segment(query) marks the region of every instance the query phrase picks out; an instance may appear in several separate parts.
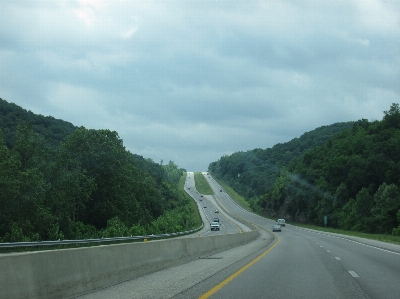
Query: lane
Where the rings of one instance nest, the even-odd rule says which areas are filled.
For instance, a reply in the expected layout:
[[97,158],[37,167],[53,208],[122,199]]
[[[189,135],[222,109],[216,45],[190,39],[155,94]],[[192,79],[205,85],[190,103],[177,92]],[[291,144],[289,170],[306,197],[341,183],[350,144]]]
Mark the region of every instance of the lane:
[[[236,233],[244,231],[250,231],[251,229],[242,223],[232,218],[226,211],[223,206],[222,207],[216,199],[214,195],[205,195],[201,194],[195,189],[194,172],[188,172],[185,186],[185,190],[197,203],[203,219],[205,226],[203,230],[198,234],[205,235],[211,235],[229,233]],[[210,231],[210,224],[215,217],[219,218],[220,222],[220,231]]]
[[350,279],[349,275],[342,269],[338,263],[322,250],[312,241],[299,236],[287,234],[280,236],[281,241],[272,251],[267,254],[259,261],[244,272],[236,279],[211,296],[206,298],[344,298],[365,298],[365,294],[360,288],[354,280]]
[[[286,297],[305,298],[321,298],[322,296],[332,298],[398,298],[400,293],[400,246],[386,243],[332,234],[327,234],[286,225],[278,235],[282,238],[279,246],[238,278],[235,282],[230,283],[211,298],[225,298],[234,296],[239,299],[242,295],[251,298],[263,297],[280,298]],[[220,194],[221,201],[227,200],[226,204],[239,215],[266,229],[274,222],[263,219],[238,207],[234,203],[229,204],[229,196]],[[210,182],[218,189],[218,184],[209,178]]]
[[367,294],[371,298],[398,298],[400,293],[400,246],[393,245],[389,246],[385,243],[376,241],[371,241],[359,239],[358,240],[333,234],[310,231],[303,229],[295,228],[297,234],[310,239],[332,256],[341,266],[346,271],[350,274]]
[[[270,232],[275,222],[251,213],[238,206],[212,179],[207,176],[216,192],[214,197],[203,199],[218,206],[223,213],[235,220],[241,218],[251,222],[258,226],[261,235],[256,241],[212,256],[202,257],[195,261],[158,272],[80,297],[85,299],[100,298],[196,298],[206,294],[205,298],[346,298],[397,298],[400,293],[399,280],[400,258],[400,246],[361,240],[333,234],[325,234],[292,226],[287,224],[279,233],[274,234]],[[225,285],[221,285],[234,275],[240,272],[240,274],[231,279]],[[274,242],[279,239],[274,248]],[[219,287],[213,294],[212,291]]]

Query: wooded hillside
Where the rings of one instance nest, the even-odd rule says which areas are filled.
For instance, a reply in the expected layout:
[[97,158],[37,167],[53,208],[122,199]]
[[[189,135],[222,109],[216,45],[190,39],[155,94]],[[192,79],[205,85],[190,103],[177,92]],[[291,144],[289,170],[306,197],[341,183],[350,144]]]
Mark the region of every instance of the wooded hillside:
[[[249,153],[237,153],[231,156],[223,157],[218,161],[210,164],[210,171],[228,183],[236,177],[233,184],[235,190],[245,195],[257,195],[249,200],[252,207],[271,216],[284,217],[290,220],[323,225],[324,216],[328,216],[328,225],[333,227],[372,233],[392,233],[400,236],[400,109],[398,104],[393,104],[388,111],[383,111],[383,120],[370,122],[365,119],[355,122],[349,130],[345,125],[342,131],[316,146],[298,148],[298,152],[303,152],[295,159],[286,159],[285,145],[280,147],[284,150],[274,155],[280,158],[275,160],[270,156],[262,160],[257,156],[258,165],[251,170],[247,165],[250,158],[260,152],[272,154],[273,150],[255,150]],[[243,168],[227,168],[226,164],[231,165],[243,165]],[[252,176],[242,175],[236,175],[251,171]],[[303,135],[299,139],[298,146],[302,144]],[[265,172],[258,171],[262,169],[271,169]]]
[[126,150],[117,132],[108,130],[93,130],[82,127],[75,127],[69,123],[49,117],[38,116],[15,105],[0,100],[0,223],[0,242],[18,241],[92,238],[181,231],[185,229],[185,220],[191,218],[190,202],[184,198],[182,191],[177,189],[177,184],[184,171],[171,161],[166,165],[161,165]]
[[346,123],[338,123],[328,126],[324,126],[303,134],[299,138],[295,138],[287,143],[277,144],[271,148],[250,150],[245,152],[237,152],[230,155],[223,156],[217,161],[210,164],[209,169],[213,175],[229,184],[237,192],[247,198],[251,198],[255,196],[260,196],[266,193],[274,183],[277,175],[280,171],[280,169],[294,160],[299,158],[308,150],[323,144],[330,138],[342,130],[351,128],[353,124],[351,121]]

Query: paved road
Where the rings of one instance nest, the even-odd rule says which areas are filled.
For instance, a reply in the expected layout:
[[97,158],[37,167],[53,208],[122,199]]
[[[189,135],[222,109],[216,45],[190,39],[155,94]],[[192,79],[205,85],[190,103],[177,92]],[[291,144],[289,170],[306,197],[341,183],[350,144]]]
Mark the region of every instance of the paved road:
[[274,222],[248,212],[237,205],[230,198],[211,177],[206,176],[216,193],[213,200],[226,215],[235,214],[235,219],[242,218],[257,225],[261,236],[249,244],[211,256],[205,257],[186,264],[161,271],[80,297],[86,298],[231,298],[367,298],[399,298],[400,290],[400,246],[379,242],[304,229],[288,225],[279,233],[274,234],[270,232]]

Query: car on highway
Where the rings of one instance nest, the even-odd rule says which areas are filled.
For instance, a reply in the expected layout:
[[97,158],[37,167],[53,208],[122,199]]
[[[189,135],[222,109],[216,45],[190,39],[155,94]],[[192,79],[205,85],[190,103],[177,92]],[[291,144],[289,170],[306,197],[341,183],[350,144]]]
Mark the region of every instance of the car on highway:
[[219,218],[218,217],[214,217],[213,222],[219,222]]
[[204,208],[207,208],[207,206],[204,206]]
[[278,231],[280,232],[281,230],[281,225],[277,224],[274,224],[272,230],[273,232]]
[[278,219],[277,222],[279,225],[284,226],[285,226],[285,219]]
[[211,230],[218,230],[219,231],[220,230],[220,226],[219,222],[212,222],[211,225]]
[[219,213],[218,209],[217,211],[216,209],[215,213]]

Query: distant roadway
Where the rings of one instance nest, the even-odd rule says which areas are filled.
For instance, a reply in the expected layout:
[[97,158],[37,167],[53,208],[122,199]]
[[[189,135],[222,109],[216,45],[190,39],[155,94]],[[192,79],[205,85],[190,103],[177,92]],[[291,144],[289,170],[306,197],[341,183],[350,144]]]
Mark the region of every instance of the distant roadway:
[[260,237],[251,243],[211,256],[203,257],[183,265],[167,269],[85,295],[78,298],[199,298],[258,298],[396,298],[400,298],[400,246],[381,242],[299,228],[288,224],[282,228],[282,232],[272,233],[271,229],[275,221],[269,220],[247,211],[235,203],[211,176],[203,173],[214,191],[215,196],[201,196],[194,188],[193,173],[188,173],[188,180],[185,187],[200,207],[207,204],[207,208],[201,208],[202,217],[210,218],[214,217],[216,208],[219,212],[222,224],[221,231],[209,231],[209,222],[200,233],[201,235],[228,233],[235,233],[251,229],[248,225],[239,224],[237,220],[241,218],[256,225],[260,232]]

